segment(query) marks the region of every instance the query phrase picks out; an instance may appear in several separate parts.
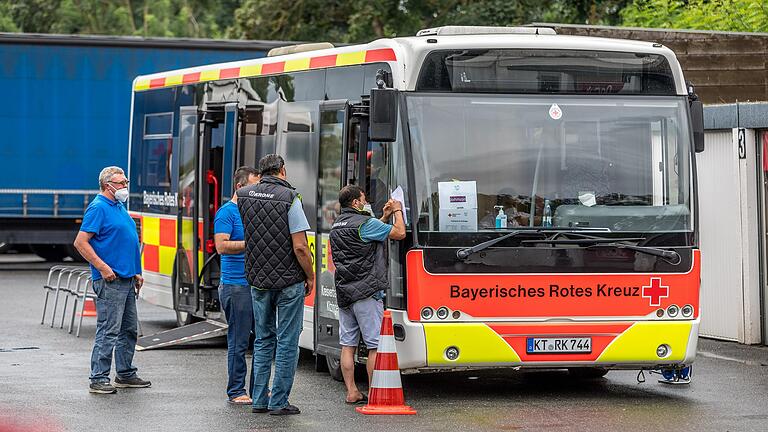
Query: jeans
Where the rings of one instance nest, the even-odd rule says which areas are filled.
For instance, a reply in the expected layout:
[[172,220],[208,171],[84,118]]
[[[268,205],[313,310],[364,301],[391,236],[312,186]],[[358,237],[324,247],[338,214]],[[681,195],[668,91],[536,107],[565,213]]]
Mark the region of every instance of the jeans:
[[122,379],[127,379],[136,377],[137,368],[132,364],[137,338],[137,315],[134,286],[136,281],[132,278],[118,278],[111,282],[101,279],[93,281],[93,288],[97,296],[95,303],[97,314],[96,334],[91,359],[91,368],[90,379],[92,383],[109,383],[112,358],[114,349],[116,375]]
[[[227,394],[230,399],[246,395],[245,385],[247,373],[246,353],[249,345],[254,319],[250,285],[221,284],[218,289],[220,302],[228,323],[227,336],[227,361],[228,373]],[[253,373],[248,388],[248,393],[253,393]]]
[[[255,336],[252,373],[254,377],[253,408],[281,409],[287,406],[290,393],[292,387],[299,354],[298,341],[303,322],[304,283],[301,282],[278,290],[261,290],[254,287],[251,291],[253,304],[255,327]],[[273,359],[275,363],[275,375],[271,391],[271,398],[267,396],[272,364]]]

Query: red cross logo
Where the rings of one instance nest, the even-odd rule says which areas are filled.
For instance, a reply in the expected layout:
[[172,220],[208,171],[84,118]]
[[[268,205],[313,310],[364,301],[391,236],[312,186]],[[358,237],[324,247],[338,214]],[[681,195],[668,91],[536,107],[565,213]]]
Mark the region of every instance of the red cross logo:
[[650,298],[650,306],[660,306],[660,302],[662,298],[667,298],[669,295],[669,286],[661,286],[661,278],[651,278],[650,285],[642,287],[642,297],[646,298]]

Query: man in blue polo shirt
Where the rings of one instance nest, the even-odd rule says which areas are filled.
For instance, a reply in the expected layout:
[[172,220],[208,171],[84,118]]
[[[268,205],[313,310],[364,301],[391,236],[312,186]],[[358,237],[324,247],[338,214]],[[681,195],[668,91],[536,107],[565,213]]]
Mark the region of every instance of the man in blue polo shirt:
[[[151,383],[138,377],[136,367],[132,364],[137,338],[137,324],[136,297],[143,284],[139,241],[135,222],[128,214],[124,204],[128,198],[128,181],[122,168],[111,166],[103,169],[99,176],[100,192],[88,206],[74,244],[78,251],[90,264],[94,290],[96,294],[97,326],[91,359],[90,392],[104,394],[116,393],[116,388],[130,388],[150,387]],[[113,350],[116,370],[115,385],[111,385],[110,378]]]
[[[237,194],[235,193],[230,201],[219,208],[215,216],[214,229],[215,246],[221,257],[221,273],[219,291],[219,299],[227,320],[228,326],[227,340],[228,344],[227,356],[228,376],[227,393],[229,402],[238,405],[249,405],[253,402],[250,396],[253,388],[253,378],[246,393],[245,384],[247,372],[246,354],[254,324],[251,290],[245,275],[245,246],[243,225],[237,206]],[[250,167],[240,167],[234,172],[233,179],[235,192],[242,187],[259,182],[259,171]]]

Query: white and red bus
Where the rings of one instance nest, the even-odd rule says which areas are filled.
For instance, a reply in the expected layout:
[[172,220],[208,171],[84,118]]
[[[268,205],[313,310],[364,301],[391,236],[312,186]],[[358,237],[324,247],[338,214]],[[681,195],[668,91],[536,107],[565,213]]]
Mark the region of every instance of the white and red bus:
[[322,45],[288,47],[265,58],[139,76],[134,82],[130,144],[131,212],[141,226],[146,300],[175,309],[180,325],[204,318],[223,319],[217,298],[218,266],[211,233],[215,210],[232,195],[232,173],[239,165],[255,165],[264,154],[279,153],[285,158],[289,180],[299,191],[312,228],[310,239],[318,274],[315,293],[307,298],[300,344],[338,374],[338,315],[327,235],[338,212],[338,190],[351,182],[363,186],[376,214],[397,186],[405,192],[407,240],[388,244],[390,283],[385,305],[392,313],[400,367],[406,371],[492,367],[563,368],[599,375],[610,369],[681,368],[695,359],[699,321],[700,257],[697,232],[695,155],[703,149],[702,110],[671,49],[654,43],[557,35],[548,28],[444,27],[420,31],[418,35],[338,48]]

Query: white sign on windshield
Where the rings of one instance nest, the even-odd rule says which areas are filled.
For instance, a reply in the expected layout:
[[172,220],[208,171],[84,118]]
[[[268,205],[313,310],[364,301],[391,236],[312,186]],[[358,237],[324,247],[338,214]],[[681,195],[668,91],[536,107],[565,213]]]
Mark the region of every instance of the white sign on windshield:
[[477,190],[475,181],[450,181],[448,182],[438,182],[439,202],[440,209],[477,209]]

